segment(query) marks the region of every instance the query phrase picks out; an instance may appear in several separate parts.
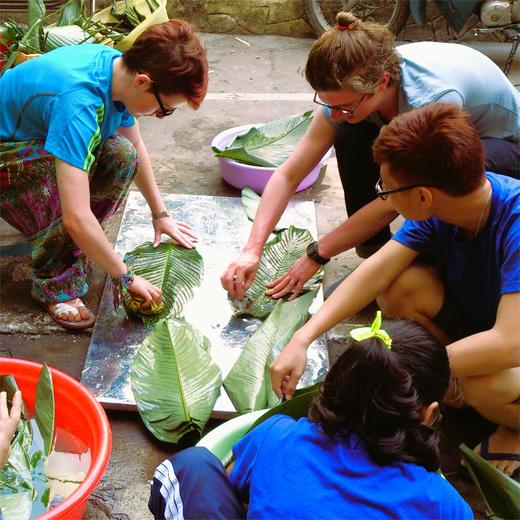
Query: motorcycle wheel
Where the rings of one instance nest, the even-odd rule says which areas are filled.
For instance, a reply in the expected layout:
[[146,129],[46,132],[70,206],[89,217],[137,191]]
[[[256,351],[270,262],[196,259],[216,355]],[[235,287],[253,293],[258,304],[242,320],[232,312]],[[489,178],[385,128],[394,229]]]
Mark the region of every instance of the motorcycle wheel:
[[305,9],[309,23],[318,37],[335,25],[335,18],[337,13],[343,10],[352,12],[361,19],[373,21],[385,24],[396,36],[403,29],[409,14],[409,0],[305,0]]

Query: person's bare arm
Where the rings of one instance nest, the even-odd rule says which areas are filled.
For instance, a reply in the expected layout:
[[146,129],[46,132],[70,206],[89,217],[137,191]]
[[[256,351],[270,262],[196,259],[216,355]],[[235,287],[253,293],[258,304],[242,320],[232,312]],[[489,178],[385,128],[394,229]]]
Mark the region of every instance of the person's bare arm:
[[229,265],[221,277],[222,284],[231,297],[243,298],[245,291],[251,284],[256,274],[264,246],[269,235],[280,218],[296,188],[301,181],[315,166],[334,142],[335,129],[327,122],[320,109],[314,112],[313,120],[308,130],[291,155],[274,173],[264,190],[248,241],[240,257]]
[[503,295],[500,301],[495,324],[491,329],[466,337],[447,346],[448,355],[450,360],[450,365],[453,376],[471,376],[493,374],[501,371],[520,366],[520,322],[519,318],[520,300],[520,292]]
[[[119,256],[115,253],[100,224],[91,210],[90,203],[90,192],[88,172],[84,171],[56,158],[56,172],[63,222],[65,228],[82,252],[102,269],[112,277],[117,279],[127,272],[127,267]],[[144,298],[146,303],[150,303],[152,299],[158,303],[161,299],[161,291],[143,278],[136,276],[130,287],[131,291]]]
[[311,342],[341,321],[361,310],[387,289],[391,284],[414,260],[419,255],[415,251],[395,241],[391,240],[376,253],[361,264],[329,297],[308,322],[295,333],[290,341],[271,366],[272,388],[280,398],[283,394],[287,398],[292,397],[298,382],[305,368],[307,359],[306,352]]
[[[154,175],[149,155],[139,130],[138,122],[129,127],[120,127],[119,132],[131,142],[136,150],[139,164],[139,171],[134,180],[137,187],[147,202],[152,214],[158,214],[166,210],[166,208],[159,191]],[[158,219],[153,219],[153,224],[155,232],[153,245],[157,246],[163,233],[168,235],[181,245],[188,248],[193,248],[197,241],[196,236],[188,225],[171,217],[165,217]]]
[[[336,228],[318,241],[318,253],[325,258],[330,258],[355,246],[367,240],[393,221],[399,214],[390,206],[389,202],[376,199],[359,210]],[[287,273],[270,283],[267,294],[275,298],[280,298],[292,292],[290,300],[296,298],[301,292],[306,281],[319,269],[320,265],[305,254],[296,261]]]

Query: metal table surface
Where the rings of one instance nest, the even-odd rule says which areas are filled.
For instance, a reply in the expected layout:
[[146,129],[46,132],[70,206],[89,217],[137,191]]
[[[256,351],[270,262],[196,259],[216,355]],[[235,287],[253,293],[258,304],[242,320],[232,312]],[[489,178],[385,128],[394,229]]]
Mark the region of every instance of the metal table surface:
[[[238,256],[249,235],[252,225],[243,211],[240,197],[228,197],[180,195],[163,194],[163,199],[171,215],[191,226],[199,239],[197,249],[204,260],[204,275],[202,284],[196,290],[192,300],[182,313],[185,319],[200,330],[211,341],[211,356],[221,369],[224,379],[237,359],[246,340],[260,324],[260,320],[234,316],[225,291],[220,285],[220,276],[229,263]],[[130,386],[130,368],[138,347],[150,330],[138,322],[128,319],[123,308],[114,311],[110,286],[107,278],[91,339],[81,380],[96,396],[103,406],[110,409],[137,410]],[[153,229],[148,207],[143,197],[137,192],[131,192],[128,197],[115,247],[116,252],[122,256],[143,242],[153,240]],[[324,378],[328,368],[326,339],[323,335],[315,341],[309,349],[307,368],[300,382],[300,386],[307,386]],[[293,225],[308,229],[315,238],[317,234],[314,203],[307,201],[291,201],[284,215]],[[221,394],[216,403],[212,417],[229,417],[237,412],[222,386]],[[323,302],[321,289],[311,308],[311,312]]]

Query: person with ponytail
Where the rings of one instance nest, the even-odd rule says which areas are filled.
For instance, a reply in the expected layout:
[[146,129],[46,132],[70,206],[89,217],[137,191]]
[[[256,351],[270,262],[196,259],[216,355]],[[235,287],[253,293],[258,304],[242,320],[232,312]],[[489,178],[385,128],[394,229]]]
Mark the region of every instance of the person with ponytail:
[[[233,446],[234,462],[228,478],[222,464],[206,448],[190,448],[172,456],[157,468],[152,485],[149,506],[156,519],[198,518],[333,519],[395,518],[400,519],[473,519],[472,510],[452,486],[439,473],[439,440],[435,426],[440,418],[439,408],[449,384],[450,372],[446,350],[437,339],[418,324],[408,320],[382,320],[379,311],[372,326],[351,331],[345,351],[332,367],[310,407],[307,418],[296,420],[286,415],[275,415],[266,419]],[[247,503],[247,514],[241,505]]]
[[149,205],[154,232],[154,245],[158,245],[164,233],[185,247],[192,248],[197,240],[189,226],[172,218],[162,201],[136,118],[143,116],[166,117],[186,102],[194,110],[201,104],[207,91],[208,73],[205,49],[189,24],[181,19],[150,26],[124,53],[101,44],[84,44],[59,48],[8,70],[0,76],[0,216],[25,235],[31,241],[33,274],[32,296],[58,324],[67,329],[80,330],[93,326],[95,317],[81,301],[88,291],[88,260],[93,261],[113,279],[114,303],[119,302],[121,290],[127,290],[142,299],[144,308],[161,301],[161,291],[142,277],[134,276],[113,249],[102,228],[122,204],[133,180]]
[[389,203],[376,197],[373,188],[379,176],[379,165],[373,160],[371,147],[381,128],[399,114],[436,102],[457,104],[469,113],[485,148],[486,170],[518,178],[520,159],[520,95],[499,68],[486,56],[467,46],[453,43],[417,42],[395,47],[394,36],[384,25],[361,20],[348,11],[337,14],[336,26],[315,41],[310,51],[305,68],[306,79],[315,91],[314,102],[318,104],[310,127],[288,160],[277,169],[264,190],[249,238],[240,256],[229,265],[221,277],[222,284],[232,298],[241,299],[256,275],[264,244],[298,185],[333,144],[335,149],[348,217],[342,224],[319,240],[279,278],[270,282],[268,294],[274,298],[299,294],[307,280],[332,257],[353,247],[362,258],[366,258],[390,239],[389,225],[398,215]]

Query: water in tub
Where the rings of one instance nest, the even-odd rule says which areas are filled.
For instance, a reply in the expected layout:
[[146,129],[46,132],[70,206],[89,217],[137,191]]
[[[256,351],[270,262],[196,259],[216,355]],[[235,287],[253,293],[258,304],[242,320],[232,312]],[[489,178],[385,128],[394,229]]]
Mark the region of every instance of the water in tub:
[[[91,463],[91,455],[87,446],[79,439],[63,429],[57,428],[54,448],[44,465],[32,460],[33,469],[29,475],[25,472],[21,472],[15,480],[7,480],[9,473],[16,469],[6,465],[0,473],[0,486],[8,481],[10,484],[14,484],[11,495],[3,496],[0,518],[4,520],[30,520],[35,519],[50,509],[59,505],[71,495],[80,485],[86,476]],[[23,480],[28,480],[32,482],[33,490],[24,490]]]

